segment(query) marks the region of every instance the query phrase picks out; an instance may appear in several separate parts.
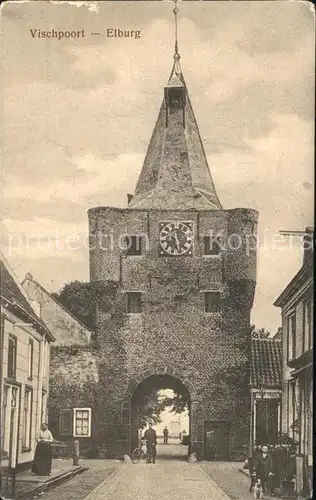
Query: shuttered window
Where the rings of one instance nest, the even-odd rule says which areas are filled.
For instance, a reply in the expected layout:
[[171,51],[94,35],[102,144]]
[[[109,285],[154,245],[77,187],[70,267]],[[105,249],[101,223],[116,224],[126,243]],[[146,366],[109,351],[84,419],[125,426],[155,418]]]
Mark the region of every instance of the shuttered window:
[[220,247],[220,243],[219,239],[214,238],[210,236],[204,236],[204,255],[219,255],[221,249]]
[[16,379],[16,366],[17,346],[17,339],[14,337],[10,335],[9,337],[8,350],[8,378]]
[[126,235],[125,238],[126,254],[129,256],[134,256],[141,255],[142,253],[142,237],[139,235]]
[[218,292],[206,292],[205,295],[205,312],[208,313],[213,313],[220,312],[220,293]]
[[62,409],[61,411],[60,409],[59,422],[59,434],[62,436],[72,436],[73,434],[73,410],[71,409]]
[[141,312],[141,293],[139,292],[128,292],[127,295],[127,313],[132,314],[142,313]]

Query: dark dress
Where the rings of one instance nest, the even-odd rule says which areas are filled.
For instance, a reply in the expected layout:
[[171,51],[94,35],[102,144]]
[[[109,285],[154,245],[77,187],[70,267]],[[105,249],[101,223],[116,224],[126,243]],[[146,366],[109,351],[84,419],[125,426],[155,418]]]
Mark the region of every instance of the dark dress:
[[35,452],[34,459],[32,467],[32,472],[38,475],[42,476],[46,476],[51,473],[52,461],[52,453],[51,442],[45,441],[38,441]]

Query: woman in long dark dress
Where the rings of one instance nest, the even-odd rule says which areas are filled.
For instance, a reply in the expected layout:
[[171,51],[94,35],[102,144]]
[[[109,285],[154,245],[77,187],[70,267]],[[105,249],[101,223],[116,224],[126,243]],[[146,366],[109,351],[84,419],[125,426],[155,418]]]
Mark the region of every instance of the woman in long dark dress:
[[45,423],[42,425],[37,444],[32,468],[32,472],[38,475],[42,476],[46,476],[50,475],[51,471],[52,461],[52,453],[51,444],[53,441],[53,437],[51,433],[48,429],[48,425]]

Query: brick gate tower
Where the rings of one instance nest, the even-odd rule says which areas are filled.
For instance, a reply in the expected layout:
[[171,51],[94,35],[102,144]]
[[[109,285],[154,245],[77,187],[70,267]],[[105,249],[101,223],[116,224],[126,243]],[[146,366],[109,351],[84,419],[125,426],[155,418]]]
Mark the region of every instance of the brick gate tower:
[[163,101],[137,184],[134,196],[129,196],[127,208],[99,207],[88,210],[90,238],[90,277],[99,291],[97,307],[97,344],[99,375],[99,385],[93,416],[93,433],[103,445],[108,456],[130,452],[137,441],[137,416],[133,408],[136,399],[156,388],[170,388],[187,395],[190,409],[190,449],[198,454],[199,458],[227,459],[238,458],[249,439],[249,326],[256,281],[256,250],[251,248],[255,239],[258,214],[255,210],[240,208],[226,210],[222,208],[216,192],[179,62],[180,58],[176,41],[173,69],[164,90]]

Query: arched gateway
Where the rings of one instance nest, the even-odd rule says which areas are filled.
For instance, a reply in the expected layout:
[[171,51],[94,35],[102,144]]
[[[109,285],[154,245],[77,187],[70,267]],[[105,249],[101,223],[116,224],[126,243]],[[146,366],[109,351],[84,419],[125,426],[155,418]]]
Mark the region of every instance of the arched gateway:
[[[141,374],[141,382],[131,384],[130,389],[128,392],[128,398],[130,402],[130,453],[138,444],[139,418],[138,410],[144,405],[147,396],[151,394],[153,390],[171,389],[185,397],[186,401],[188,401],[188,408],[191,422],[191,392],[193,396],[194,401],[194,393],[190,381],[186,380],[184,383],[181,379],[181,375],[172,373],[168,373],[164,370],[160,370],[150,376],[147,374]],[[198,443],[193,440],[193,446],[196,447]],[[194,429],[190,429],[192,437],[194,433]],[[196,409],[196,403],[193,406],[193,413]],[[195,421],[195,417],[193,414],[193,421]]]
[[89,209],[90,259],[91,281],[98,284],[100,292],[97,307],[97,333],[99,384],[95,394],[95,407],[93,411],[93,437],[103,446],[107,456],[130,452],[133,445],[133,431],[132,397],[137,387],[149,380],[162,383],[173,380],[189,391],[191,402],[191,421],[190,444],[200,458],[223,459],[243,457],[249,434],[250,397],[249,392],[249,337],[250,315],[256,283],[256,249],[254,244],[258,214],[255,210],[241,208],[224,210],[218,199],[179,62],[180,57],[176,43],[173,70],[164,91],[163,101],[133,197],[129,195],[127,208],[100,207]]

